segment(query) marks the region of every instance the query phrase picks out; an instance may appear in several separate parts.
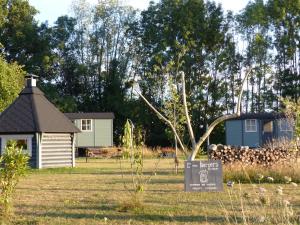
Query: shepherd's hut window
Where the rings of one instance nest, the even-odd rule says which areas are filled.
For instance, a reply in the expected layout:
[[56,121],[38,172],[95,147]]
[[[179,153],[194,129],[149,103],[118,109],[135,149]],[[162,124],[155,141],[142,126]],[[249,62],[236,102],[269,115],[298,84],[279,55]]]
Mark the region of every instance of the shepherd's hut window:
[[280,119],[279,122],[280,131],[292,131],[292,126],[287,119]]
[[81,122],[81,131],[92,131],[92,120],[90,119],[82,119]]
[[2,142],[1,143],[1,153],[4,153],[6,147],[10,146],[14,142],[15,142],[17,147],[20,148],[22,148],[22,150],[24,153],[25,154],[29,154],[27,155],[32,156],[32,139],[33,135],[5,135],[1,136],[1,138]]
[[257,120],[255,119],[249,119],[245,120],[245,132],[257,132]]

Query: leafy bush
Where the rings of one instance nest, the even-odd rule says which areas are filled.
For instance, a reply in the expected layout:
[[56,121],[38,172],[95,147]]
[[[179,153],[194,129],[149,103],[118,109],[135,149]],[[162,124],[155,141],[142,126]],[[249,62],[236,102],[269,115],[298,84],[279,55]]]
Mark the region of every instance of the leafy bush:
[[0,170],[0,182],[1,194],[0,198],[1,210],[2,221],[9,221],[13,214],[13,207],[12,202],[14,195],[16,187],[21,177],[25,176],[28,166],[27,166],[29,158],[28,155],[23,154],[22,149],[17,147],[15,141],[6,147],[5,151],[1,157],[0,160],[1,165]]

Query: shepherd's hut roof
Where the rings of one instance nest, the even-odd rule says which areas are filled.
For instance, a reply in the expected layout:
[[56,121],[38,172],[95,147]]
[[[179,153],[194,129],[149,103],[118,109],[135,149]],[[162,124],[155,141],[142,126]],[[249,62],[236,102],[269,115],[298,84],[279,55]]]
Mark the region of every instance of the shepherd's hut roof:
[[73,119],[114,119],[114,113],[110,112],[88,112],[86,113],[65,113],[65,114],[68,118],[72,120]]

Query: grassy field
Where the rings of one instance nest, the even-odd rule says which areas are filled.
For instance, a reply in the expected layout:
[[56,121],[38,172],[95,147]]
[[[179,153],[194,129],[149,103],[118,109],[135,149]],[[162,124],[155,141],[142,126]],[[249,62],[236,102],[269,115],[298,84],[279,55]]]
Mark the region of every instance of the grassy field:
[[[287,184],[282,185],[283,194],[276,194],[279,184],[262,184],[258,186],[249,184],[236,185],[232,188],[224,187],[224,193],[184,193],[183,188],[183,161],[181,161],[181,171],[177,176],[173,172],[173,159],[161,159],[155,176],[153,176],[144,193],[144,207],[139,209],[125,211],[121,210],[123,205],[132,200],[128,191],[124,190],[124,181],[130,184],[131,180],[130,174],[126,169],[130,164],[122,164],[125,175],[123,179],[120,170],[120,164],[117,160],[109,159],[91,159],[87,164],[83,158],[78,160],[75,168],[32,170],[28,176],[19,183],[14,204],[16,217],[14,224],[63,224],[74,225],[87,224],[91,225],[106,224],[244,224],[246,219],[255,224],[262,222],[266,224],[288,224],[287,221],[292,217],[293,224],[297,224],[297,217],[300,212],[300,188],[295,185]],[[145,173],[151,171],[155,166],[156,159],[146,159],[145,164]],[[261,192],[268,196],[268,200],[260,202]],[[290,202],[281,204],[283,199]],[[267,219],[269,215],[272,220]]]

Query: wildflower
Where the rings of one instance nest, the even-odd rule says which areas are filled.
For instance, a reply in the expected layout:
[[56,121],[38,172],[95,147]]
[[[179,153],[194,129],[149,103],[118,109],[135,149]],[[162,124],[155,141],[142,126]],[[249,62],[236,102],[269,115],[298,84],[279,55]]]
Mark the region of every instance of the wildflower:
[[245,192],[243,195],[244,198],[249,199],[251,198],[249,197],[251,197],[249,193]]
[[286,206],[289,206],[290,204],[291,203],[287,200],[283,200],[283,204]]
[[234,181],[228,181],[227,184],[227,186],[232,188],[234,184]]
[[284,175],[284,179],[286,183],[290,183],[292,181],[291,177],[285,176]]
[[106,223],[108,219],[107,217],[104,217],[104,222]]
[[261,174],[257,174],[257,179],[260,181],[265,177]]
[[260,223],[264,223],[266,221],[266,217],[264,216],[260,216],[258,219],[259,224]]
[[261,193],[265,193],[267,190],[265,188],[261,187],[259,187],[259,192]]
[[274,178],[269,176],[268,175],[267,179],[269,182],[273,182],[274,180]]
[[278,195],[283,195],[283,191],[282,188],[278,188],[277,187],[276,192]]
[[297,183],[293,182],[289,183],[295,187],[299,186],[298,185]]
[[252,200],[254,201],[252,202],[256,203],[256,204],[260,202],[260,200],[256,198]]
[[269,203],[269,199],[265,196],[260,196],[259,199],[260,203],[264,205],[270,204]]

